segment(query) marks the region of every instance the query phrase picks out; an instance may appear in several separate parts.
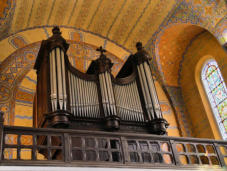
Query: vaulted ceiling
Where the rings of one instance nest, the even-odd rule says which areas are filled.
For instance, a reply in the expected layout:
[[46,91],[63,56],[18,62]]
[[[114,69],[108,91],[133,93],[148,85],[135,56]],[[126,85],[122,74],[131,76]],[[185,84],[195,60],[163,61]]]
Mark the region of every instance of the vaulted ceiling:
[[[225,0],[112,0],[39,0],[0,0],[0,62],[2,62],[17,49],[47,38],[51,33],[51,26],[57,25],[66,29],[73,29],[83,34],[78,36],[85,37],[77,41],[85,42],[94,46],[98,46],[103,45],[110,52],[124,62],[126,57],[131,53],[135,53],[135,43],[140,40],[158,65],[159,71],[166,85],[178,86],[177,80],[181,58],[187,46],[194,37],[206,29],[214,35],[222,42],[224,42],[223,33],[226,27],[226,4]],[[15,35],[21,37],[12,41],[24,44],[24,46],[13,47],[9,43]],[[36,30],[31,33],[27,30]],[[66,38],[71,41],[71,36]],[[64,34],[68,31],[63,30]]]

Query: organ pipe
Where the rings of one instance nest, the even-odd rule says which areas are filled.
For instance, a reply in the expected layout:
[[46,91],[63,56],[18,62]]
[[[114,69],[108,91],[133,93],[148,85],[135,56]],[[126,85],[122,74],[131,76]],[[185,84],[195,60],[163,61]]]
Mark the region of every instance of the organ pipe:
[[66,86],[66,82],[65,75],[66,77],[65,70],[65,66],[64,51],[62,50],[60,50],[61,55],[60,55],[62,67],[62,76],[63,90],[63,100],[64,110],[66,110],[67,102]]
[[143,66],[145,69],[148,80],[148,84],[151,91],[151,95],[154,106],[156,113],[158,116],[158,118],[161,118],[162,117],[161,110],[161,109],[157,95],[157,93],[155,87],[153,78],[151,72],[151,70],[147,63],[145,62],[143,65]]
[[96,51],[100,51],[101,55],[100,56],[97,60],[94,61],[97,69],[97,71],[96,71],[99,78],[99,80],[102,102],[103,114],[106,121],[106,128],[109,129],[119,129],[119,118],[117,115],[115,102],[115,98],[114,96],[111,78],[111,70],[112,64],[110,60],[104,54],[105,50],[101,47]]
[[58,105],[60,110],[66,110],[67,100],[66,88],[65,73],[64,53],[60,48],[54,48],[50,53],[50,83],[51,95],[52,111],[56,111]]
[[128,84],[122,85],[115,84],[114,87],[114,93],[116,97],[116,105],[117,111],[122,120],[127,121],[133,121],[144,122],[144,119],[142,107],[140,100],[136,82],[134,79],[134,81]]
[[51,97],[52,111],[58,110],[57,109],[57,99],[56,84],[56,69],[54,52],[53,50],[50,54],[50,76],[51,84],[50,82],[51,88]]
[[58,101],[60,109],[61,111],[63,108],[63,87],[62,83],[63,85],[62,78],[62,71],[60,55],[60,50],[61,49],[57,48],[56,47],[55,56],[57,63],[57,77],[58,83],[57,81],[58,91]]
[[161,109],[157,95],[157,93],[155,87],[154,82],[149,64],[149,57],[147,52],[143,49],[142,45],[139,41],[136,45],[138,51],[134,56],[134,62],[136,63],[137,67],[138,75],[141,88],[145,103],[145,107],[148,114],[148,118],[150,126],[151,126],[152,132],[160,134],[164,134],[166,133],[166,129],[168,125],[167,121],[162,117]]

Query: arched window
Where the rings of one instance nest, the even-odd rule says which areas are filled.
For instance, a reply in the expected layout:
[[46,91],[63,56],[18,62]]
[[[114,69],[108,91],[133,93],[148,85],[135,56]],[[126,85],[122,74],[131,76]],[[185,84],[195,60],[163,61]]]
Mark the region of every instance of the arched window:
[[223,139],[227,139],[227,91],[225,83],[223,79],[219,68],[216,62],[217,61],[211,60],[206,63],[203,68],[202,71],[201,75],[203,84],[213,111],[215,117]]

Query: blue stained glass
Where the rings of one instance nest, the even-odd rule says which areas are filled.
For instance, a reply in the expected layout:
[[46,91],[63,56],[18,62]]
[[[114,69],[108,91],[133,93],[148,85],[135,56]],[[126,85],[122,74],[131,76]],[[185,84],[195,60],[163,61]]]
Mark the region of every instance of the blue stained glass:
[[220,71],[216,62],[214,61],[209,61],[204,67],[201,74],[203,84],[205,89],[212,108],[214,114],[220,130],[221,136],[222,134],[223,139],[227,139],[227,90]]
[[222,114],[221,117],[221,118],[223,121],[226,117],[227,119],[227,99],[225,99],[222,103],[218,105],[218,113]]
[[226,97],[226,95],[227,95],[224,87],[223,84],[220,84],[219,86],[212,91],[212,93],[216,102],[216,104],[218,104],[223,101]]
[[208,77],[215,69],[216,71],[216,67],[212,65],[210,66],[209,64],[207,67],[205,76]]
[[209,83],[210,89],[213,89],[219,85],[222,81],[220,78],[219,73],[214,71],[214,72],[210,74],[207,78],[207,80]]

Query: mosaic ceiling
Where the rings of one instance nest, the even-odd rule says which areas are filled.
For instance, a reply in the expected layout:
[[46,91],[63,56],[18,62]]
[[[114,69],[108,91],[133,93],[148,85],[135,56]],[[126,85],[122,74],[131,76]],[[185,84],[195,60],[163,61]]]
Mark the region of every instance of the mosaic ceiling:
[[[25,92],[23,85],[22,80],[30,80],[31,87],[35,80],[35,73],[32,69],[34,61],[29,63],[28,61],[34,60],[41,41],[51,36],[51,28],[56,25],[60,26],[63,36],[71,45],[68,54],[75,67],[84,72],[86,71],[92,59],[97,58],[98,55],[94,49],[100,46],[104,46],[108,52],[108,56],[114,61],[115,65],[112,72],[115,76],[129,55],[136,52],[135,45],[137,41],[141,41],[154,60],[158,67],[158,71],[165,85],[177,87],[181,63],[185,49],[196,36],[202,33],[206,30],[212,33],[219,41],[222,45],[227,40],[226,36],[226,19],[227,9],[225,0],[111,0],[25,0],[0,0],[0,7],[0,91],[0,97],[7,102],[7,98],[16,97],[21,100],[22,94],[31,93],[28,88]],[[28,62],[28,68],[22,72],[20,71],[23,61]],[[0,104],[1,110],[15,110],[9,106],[5,106]],[[12,81],[12,90],[8,89],[6,84],[2,79],[7,80],[8,85]],[[15,55],[18,55],[18,61],[11,57]],[[13,78],[18,81],[13,82]],[[8,92],[9,96],[5,96]],[[15,103],[20,103],[20,100]],[[16,105],[12,103],[10,105]]]
[[[226,4],[225,0],[137,0],[116,0],[112,1],[106,0],[49,0],[45,1],[41,0],[2,0],[0,3],[0,40],[7,39],[8,36],[18,34],[24,31],[39,28],[46,28],[54,25],[58,25],[65,28],[70,28],[95,35],[100,38],[104,38],[104,42],[94,41],[90,44],[96,46],[105,45],[105,41],[109,41],[119,47],[123,47],[128,53],[135,53],[135,42],[142,41],[146,49],[154,49],[157,41],[163,44],[163,35],[162,31],[169,25],[183,23],[193,24],[206,29],[216,35],[218,39],[223,39],[220,31],[224,31],[226,20]],[[184,27],[179,26],[167,31],[169,32],[174,30],[174,34],[168,34],[168,40],[175,40],[175,37],[182,37],[182,31],[187,34],[184,43],[178,42],[179,49],[183,49],[175,56],[176,60],[181,57],[184,49],[193,37],[203,30],[198,27],[187,27],[187,31],[184,32]],[[38,36],[40,41],[47,38],[42,36],[38,34],[30,36],[28,44],[34,43]],[[169,58],[173,61],[173,55],[165,55],[164,61],[156,60],[160,66]],[[161,60],[163,59],[162,54],[166,53],[162,46],[158,46]],[[166,70],[162,68],[161,75],[167,78],[166,71],[169,75],[167,64]],[[176,85],[176,80],[170,81],[164,78],[166,84],[172,85]],[[115,55],[123,61],[127,53],[121,56]],[[178,73],[179,65],[176,70],[170,73]],[[154,56],[158,52],[149,52]],[[169,51],[174,53],[174,49]],[[33,36],[35,40],[31,40]],[[19,39],[16,41],[24,41]],[[2,59],[2,53],[0,57]]]

